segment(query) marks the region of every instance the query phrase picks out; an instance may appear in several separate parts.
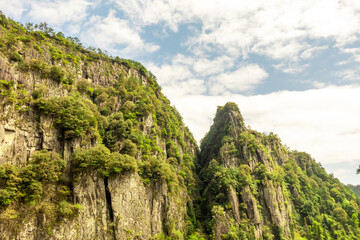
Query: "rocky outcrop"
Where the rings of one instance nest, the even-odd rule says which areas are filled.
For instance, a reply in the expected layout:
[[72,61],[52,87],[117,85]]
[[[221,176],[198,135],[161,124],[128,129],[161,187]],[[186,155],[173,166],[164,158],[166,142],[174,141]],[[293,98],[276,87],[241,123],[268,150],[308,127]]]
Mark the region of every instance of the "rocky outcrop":
[[150,184],[146,186],[137,174],[128,174],[126,175],[109,178],[108,189],[111,196],[111,204],[113,211],[113,219],[116,239],[132,239],[136,238],[141,239],[148,239],[152,236],[158,235],[164,232],[169,232],[170,228],[176,229],[180,232],[185,232],[185,227],[183,219],[184,211],[186,208],[186,194],[180,191],[181,198],[168,192],[166,184],[159,182]]
[[246,186],[243,190],[241,194],[242,201],[245,203],[246,207],[245,209],[247,217],[253,224],[253,225],[255,229],[255,236],[259,239],[262,234],[263,222],[260,216],[260,211],[259,213],[258,205],[256,199],[252,193],[252,192],[249,186]]
[[201,143],[201,152],[188,128],[184,126],[181,116],[162,93],[155,77],[139,63],[131,60],[111,57],[101,51],[85,49],[76,39],[66,38],[60,33],[56,33],[42,24],[32,29],[7,19],[0,11],[0,239],[153,239],[306,239],[356,239],[360,235],[359,200],[334,177],[330,175],[306,153],[288,150],[274,133],[263,134],[246,127],[238,107],[234,102],[218,108],[213,124]]
[[[271,146],[267,143],[263,142],[259,134],[244,127],[244,123],[238,108],[234,103],[227,103],[224,107],[219,107],[215,118],[214,123],[209,132],[203,140],[201,147],[201,161],[205,168],[205,173],[208,167],[213,169],[213,166],[207,166],[212,159],[216,159],[220,165],[218,172],[211,170],[211,174],[221,182],[228,183],[227,190],[227,202],[231,206],[230,210],[222,201],[217,200],[224,192],[218,192],[218,197],[208,196],[210,202],[206,203],[214,206],[218,210],[214,216],[213,214],[215,235],[220,239],[230,237],[233,233],[237,236],[251,236],[261,239],[268,230],[266,229],[281,229],[281,234],[287,238],[291,238],[293,233],[290,231],[291,217],[291,206],[285,202],[289,203],[282,185],[268,178],[283,162],[284,156],[279,157],[278,155],[282,154],[280,150],[273,151]],[[253,229],[249,235],[240,231],[240,228],[245,228]],[[215,192],[221,187],[213,186]],[[226,208],[221,208],[215,205],[222,205]],[[221,185],[222,190],[225,185]]]
[[261,202],[264,207],[263,213],[264,219],[266,224],[273,224],[282,228],[285,236],[291,236],[290,230],[291,218],[290,214],[291,212],[291,206],[284,204],[290,201],[285,197],[284,190],[279,186],[275,185],[268,180],[265,180],[266,182],[264,186],[261,190],[260,195]]
[[[10,49],[0,51],[0,161],[0,167],[10,164],[19,168],[27,166],[33,153],[43,150],[59,153],[66,164],[61,177],[55,185],[44,183],[39,194],[43,199],[30,202],[35,207],[27,206],[23,198],[5,195],[4,199],[20,199],[11,203],[0,204],[0,239],[149,239],[158,235],[169,236],[176,234],[179,239],[185,238],[187,227],[185,220],[187,213],[187,204],[190,199],[187,193],[184,176],[175,189],[170,190],[167,180],[149,176],[145,184],[138,171],[116,174],[106,174],[92,168],[75,170],[72,153],[79,148],[87,149],[95,147],[107,137],[108,117],[119,113],[123,121],[119,128],[127,124],[126,136],[122,133],[109,137],[110,141],[116,137],[114,151],[124,151],[124,139],[134,153],[134,161],[145,162],[150,158],[158,158],[172,168],[173,180],[178,183],[177,171],[181,171],[183,158],[192,162],[197,152],[197,146],[190,132],[184,126],[180,116],[161,93],[154,77],[139,63],[129,60],[116,59],[82,48],[76,49],[69,40],[58,41],[55,37],[41,33],[21,32],[23,38],[32,39],[26,43],[16,39]],[[87,106],[86,111],[91,111],[93,128],[87,132],[77,129],[67,136],[64,131],[63,119],[52,112],[57,106],[53,105],[42,114],[35,101],[42,103],[50,99],[55,99],[55,103],[67,97],[80,99]],[[8,54],[19,54],[19,61],[12,61]],[[79,121],[70,124],[82,124],[84,112],[76,112],[80,116]],[[11,30],[5,27],[0,30],[0,36]],[[59,200],[55,192],[67,192]],[[172,145],[171,154],[166,152],[169,141]],[[177,161],[168,163],[167,156]],[[27,211],[25,215],[19,213],[23,208]],[[61,114],[68,114],[68,110],[62,109]],[[5,184],[4,180],[0,177],[0,184]],[[47,193],[45,186],[52,189]],[[162,123],[157,122],[161,116]],[[80,91],[81,83],[84,88]],[[93,94],[95,88],[98,92]]]

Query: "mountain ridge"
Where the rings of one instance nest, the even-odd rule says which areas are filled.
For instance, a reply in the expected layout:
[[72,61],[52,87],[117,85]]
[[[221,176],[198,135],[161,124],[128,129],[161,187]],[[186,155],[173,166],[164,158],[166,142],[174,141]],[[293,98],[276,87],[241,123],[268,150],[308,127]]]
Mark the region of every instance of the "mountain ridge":
[[139,63],[131,60],[110,57],[100,50],[85,49],[77,39],[64,37],[62,33],[55,33],[45,24],[23,26],[0,14],[0,112],[0,235],[2,239],[202,239],[356,239],[359,235],[359,198],[350,190],[330,175],[307,154],[287,149],[275,133],[263,134],[246,127],[238,106],[234,102],[219,106],[212,126],[201,142],[200,149],[179,113],[162,93],[155,76]]
[[[356,239],[359,234],[357,226],[358,218],[357,212],[359,200],[353,192],[331,175],[327,174],[322,166],[313,160],[309,154],[290,150],[282,145],[281,141],[274,133],[264,134],[245,127],[239,110],[234,103],[227,103],[224,107],[219,107],[212,126],[200,146],[200,159],[207,159],[208,163],[200,172],[200,178],[203,183],[203,214],[212,211],[212,215],[205,217],[204,221],[213,225],[208,231],[212,231],[216,239],[273,239],[301,239],[301,237],[308,239]],[[206,151],[210,143],[212,152]],[[212,136],[216,136],[215,142]]]

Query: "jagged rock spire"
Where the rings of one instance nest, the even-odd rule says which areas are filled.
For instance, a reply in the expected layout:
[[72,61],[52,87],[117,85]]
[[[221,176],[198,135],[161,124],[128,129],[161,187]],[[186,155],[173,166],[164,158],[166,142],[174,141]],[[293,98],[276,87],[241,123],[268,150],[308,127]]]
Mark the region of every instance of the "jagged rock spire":
[[209,131],[201,141],[201,153],[200,163],[205,166],[213,158],[217,155],[224,139],[224,137],[229,138],[233,138],[236,142],[241,132],[245,130],[243,118],[238,107],[236,103],[232,102],[228,102],[223,106],[218,106],[216,115],[214,119],[214,122]]

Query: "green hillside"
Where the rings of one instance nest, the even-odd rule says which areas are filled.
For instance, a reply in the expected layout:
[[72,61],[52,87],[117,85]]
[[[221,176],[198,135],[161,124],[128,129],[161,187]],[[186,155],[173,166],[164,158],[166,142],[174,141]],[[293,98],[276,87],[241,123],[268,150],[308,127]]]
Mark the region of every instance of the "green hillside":
[[21,25],[0,13],[0,239],[252,239],[360,239],[359,219],[360,199],[353,191],[331,175],[307,153],[292,151],[284,145],[275,133],[263,134],[246,127],[237,105],[233,103],[218,107],[213,125],[201,142],[200,149],[179,113],[162,93],[154,75],[138,62],[111,56],[102,50],[83,46],[77,38],[66,37],[61,33],[55,33],[46,23]]
[[[140,63],[130,60],[111,57],[101,51],[83,47],[77,38],[66,37],[61,33],[55,33],[45,24],[23,26],[1,15],[0,28],[1,73],[0,92],[0,105],[2,125],[6,125],[9,119],[16,121],[14,132],[26,128],[29,121],[36,127],[27,133],[39,135],[40,143],[31,150],[27,150],[28,146],[13,145],[13,147],[23,147],[24,154],[16,154],[2,155],[0,163],[0,187],[1,221],[9,228],[12,234],[17,234],[16,226],[26,223],[28,216],[34,215],[46,218],[39,228],[50,228],[59,224],[66,218],[70,219],[84,207],[74,199],[73,189],[83,174],[90,171],[108,182],[113,176],[136,172],[146,186],[150,186],[156,182],[164,183],[172,199],[179,204],[191,206],[191,192],[195,184],[194,175],[194,163],[198,148],[193,136],[183,124],[181,116],[162,93],[154,75],[147,71]],[[169,220],[164,229],[169,237],[180,231],[186,232],[192,223],[175,224],[174,220]],[[186,209],[184,209],[181,218],[187,217]],[[47,145],[45,136],[51,139]],[[180,195],[186,199],[179,199]]]
[[280,139],[273,133],[265,134],[246,128],[238,108],[234,103],[227,103],[224,107],[219,107],[212,127],[202,141],[201,146],[200,160],[203,166],[200,172],[200,177],[203,183],[202,188],[202,216],[206,224],[208,232],[221,239],[253,239],[261,237],[267,239],[356,239],[360,236],[359,225],[359,208],[360,200],[351,190],[331,175],[327,174],[322,166],[313,159],[307,153],[290,150],[282,144]]
[[354,185],[348,184],[347,186],[353,190],[355,194],[358,194],[356,195],[360,196],[360,185]]

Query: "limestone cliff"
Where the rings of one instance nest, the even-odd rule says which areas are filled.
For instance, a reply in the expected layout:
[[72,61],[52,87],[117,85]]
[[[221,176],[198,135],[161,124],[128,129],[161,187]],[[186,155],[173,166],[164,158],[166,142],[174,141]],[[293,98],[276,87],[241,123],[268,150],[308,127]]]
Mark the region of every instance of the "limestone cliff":
[[27,29],[1,14],[0,91],[0,186],[0,239],[146,239],[169,236],[184,239],[188,230],[187,206],[192,204],[189,193],[194,184],[193,172],[197,146],[191,134],[184,125],[179,114],[162,94],[154,76],[140,64],[133,61],[110,57],[100,51],[89,50],[73,39],[47,32],[46,29]]
[[[200,170],[200,177],[203,183],[202,192],[202,216],[209,232],[216,239],[336,239],[340,233],[350,236],[358,236],[358,227],[351,228],[346,221],[340,219],[338,214],[333,214],[335,209],[345,215],[352,215],[355,222],[358,217],[357,212],[359,199],[353,194],[336,198],[331,198],[337,190],[345,192],[350,191],[331,176],[327,175],[322,167],[312,159],[308,154],[292,151],[282,145],[280,139],[273,133],[263,134],[246,127],[237,105],[233,103],[229,103],[218,108],[214,122],[201,144],[200,162],[202,166]],[[346,213],[344,202],[352,202],[353,208]],[[338,230],[331,229],[330,225],[334,228],[336,224]],[[333,222],[328,226],[329,218]]]
[[200,153],[192,135],[182,121],[181,116],[162,93],[154,75],[138,62],[111,56],[99,49],[84,48],[76,38],[66,37],[61,33],[55,33],[45,24],[23,26],[0,14],[0,239],[192,239],[359,239],[360,199],[347,187],[330,175],[306,153],[292,151],[283,145],[277,135],[259,133],[245,126],[242,116],[236,104],[230,103],[218,108],[213,125],[202,141]]

